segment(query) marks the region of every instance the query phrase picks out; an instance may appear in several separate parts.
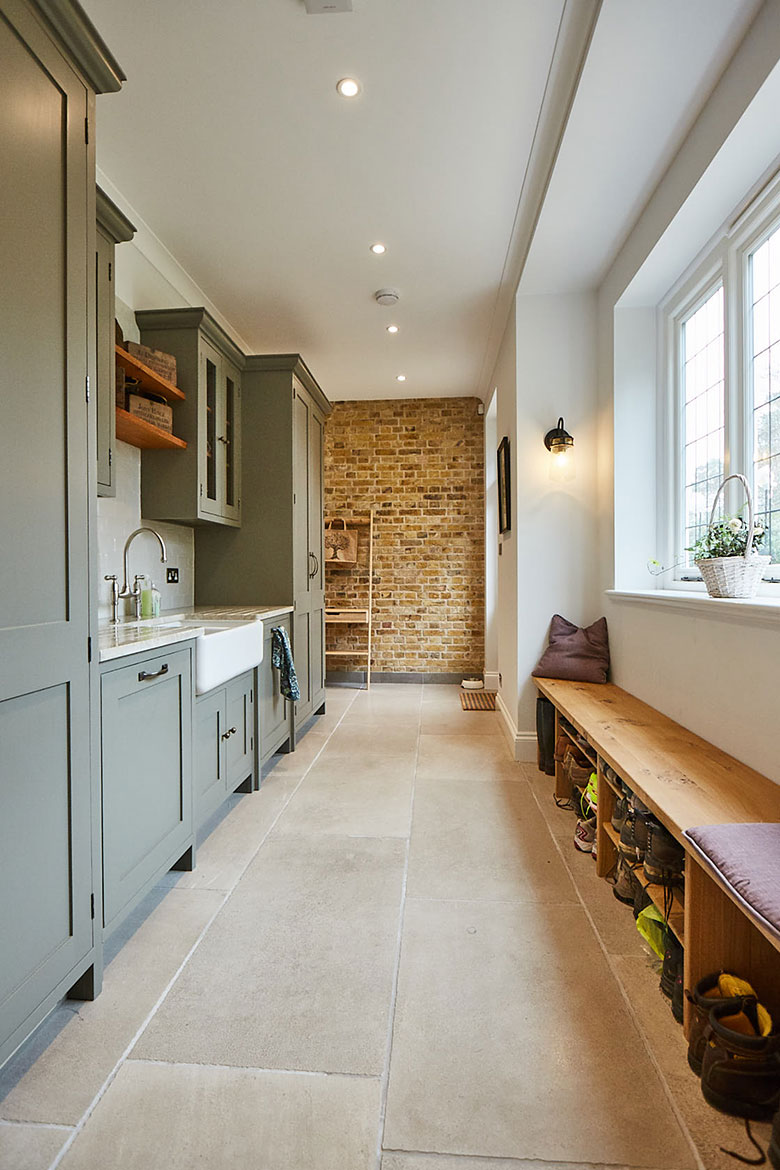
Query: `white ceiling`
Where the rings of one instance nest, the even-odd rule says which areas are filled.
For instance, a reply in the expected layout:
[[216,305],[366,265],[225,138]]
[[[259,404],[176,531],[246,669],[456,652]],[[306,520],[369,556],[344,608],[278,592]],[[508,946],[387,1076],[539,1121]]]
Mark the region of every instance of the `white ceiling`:
[[605,0],[520,286],[522,294],[542,294],[596,288],[639,213],[665,171],[763,0]]
[[[90,15],[129,76],[122,94],[101,96],[98,105],[98,162],[101,170],[255,352],[301,352],[331,399],[474,394],[565,0],[355,0],[352,14],[306,16],[303,0],[223,0],[218,4],[173,0],[85,0]],[[759,1],[750,0],[605,0],[521,289],[548,292],[595,283],[669,160]],[[337,96],[334,83],[346,74],[360,78],[364,93],[351,103]],[[376,306],[373,291],[388,284],[401,290],[401,302],[393,311]],[[388,245],[386,256],[373,257],[368,246],[377,239]],[[402,328],[395,338],[384,331],[391,320]]]

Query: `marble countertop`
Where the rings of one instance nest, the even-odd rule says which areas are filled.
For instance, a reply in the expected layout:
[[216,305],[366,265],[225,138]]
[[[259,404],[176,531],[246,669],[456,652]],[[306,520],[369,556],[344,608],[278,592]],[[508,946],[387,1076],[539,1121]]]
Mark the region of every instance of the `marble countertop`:
[[[138,622],[124,621],[114,625],[110,623],[101,624],[99,628],[99,659],[101,663],[139,652],[161,648],[180,642],[196,639],[205,633],[205,623],[222,622],[240,624],[282,616],[293,611],[292,605],[285,606],[225,607],[211,606],[163,611],[158,619],[143,619]],[[187,621],[186,627],[172,623]]]
[[178,642],[191,641],[205,632],[204,627],[189,625],[185,627],[177,626],[161,626],[159,620],[150,622],[125,622],[114,625],[101,625],[99,629],[99,659],[101,663],[139,652],[165,647]]

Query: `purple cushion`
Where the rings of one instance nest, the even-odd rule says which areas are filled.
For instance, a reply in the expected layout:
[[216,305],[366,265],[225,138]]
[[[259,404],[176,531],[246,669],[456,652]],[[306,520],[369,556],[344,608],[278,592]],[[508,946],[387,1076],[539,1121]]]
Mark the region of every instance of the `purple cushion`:
[[692,842],[699,857],[733,889],[750,916],[761,923],[780,944],[780,823],[748,823],[695,827],[687,830],[684,835]]
[[606,683],[609,666],[609,650],[606,618],[602,617],[587,628],[580,628],[556,613],[552,618],[549,635],[549,644],[533,673],[533,677],[555,678],[563,680]]

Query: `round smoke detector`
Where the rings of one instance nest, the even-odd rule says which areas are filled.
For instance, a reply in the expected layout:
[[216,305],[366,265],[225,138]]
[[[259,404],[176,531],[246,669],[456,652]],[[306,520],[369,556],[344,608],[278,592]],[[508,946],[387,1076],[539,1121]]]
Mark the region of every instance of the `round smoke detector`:
[[386,306],[392,306],[396,304],[400,297],[398,290],[390,288],[385,288],[376,291],[374,295],[376,301],[379,305]]

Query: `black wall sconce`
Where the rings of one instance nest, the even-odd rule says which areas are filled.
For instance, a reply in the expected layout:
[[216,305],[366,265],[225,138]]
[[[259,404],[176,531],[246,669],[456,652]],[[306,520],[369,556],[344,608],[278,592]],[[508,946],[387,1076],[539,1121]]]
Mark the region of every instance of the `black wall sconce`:
[[574,438],[565,430],[563,417],[560,417],[556,427],[547,432],[544,438],[544,443],[547,449],[554,455],[565,455],[574,447]]

